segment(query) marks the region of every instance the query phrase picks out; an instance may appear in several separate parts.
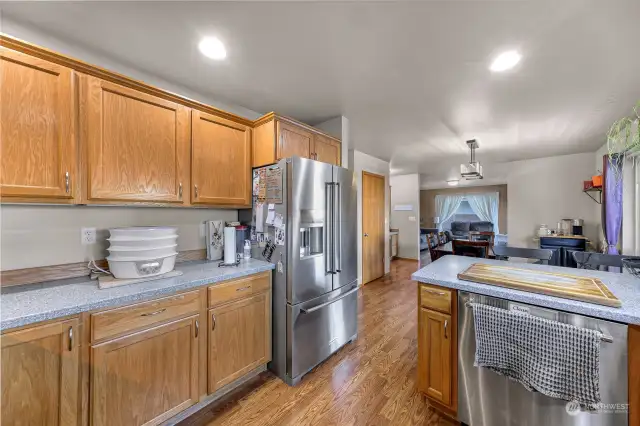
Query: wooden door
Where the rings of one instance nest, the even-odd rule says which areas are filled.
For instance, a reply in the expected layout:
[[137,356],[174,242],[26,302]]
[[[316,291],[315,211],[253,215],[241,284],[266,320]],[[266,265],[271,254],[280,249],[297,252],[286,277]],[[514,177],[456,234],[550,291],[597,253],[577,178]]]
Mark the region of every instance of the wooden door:
[[294,156],[298,156],[304,158],[311,158],[311,149],[313,142],[313,134],[297,126],[280,121],[277,121],[277,128],[278,141],[277,146],[277,160]]
[[338,142],[322,135],[316,134],[314,138],[313,158],[318,161],[340,166],[341,164],[341,144]]
[[190,132],[189,109],[181,105],[156,97],[89,76],[84,76],[81,94],[81,120],[86,151],[85,158],[87,191],[86,195],[88,203],[123,202],[146,202],[183,204],[183,189],[188,183],[189,136]]
[[209,361],[208,392],[211,393],[271,360],[271,305],[270,292],[265,292],[260,294],[234,302],[209,310]]
[[72,70],[53,63],[0,47],[0,96],[2,103],[0,110],[0,195],[7,201],[24,201],[72,203],[76,193],[75,186],[77,175],[75,116],[76,112],[75,89],[75,76]]
[[449,407],[452,402],[452,368],[451,364],[452,350],[452,325],[451,316],[420,307],[420,312],[418,336],[419,341],[418,348],[418,383],[419,389],[430,397]]
[[91,347],[92,372],[91,377],[91,413],[93,426],[155,425],[175,415],[198,401],[198,385],[199,371],[198,354],[199,314],[118,338]]
[[363,283],[367,283],[384,275],[385,227],[385,180],[384,176],[374,174],[367,172],[363,172],[362,179],[362,262]]
[[251,206],[251,130],[246,126],[199,111],[193,109],[192,116],[192,143],[191,170],[192,204],[200,204]]
[[79,372],[78,319],[74,319],[32,327],[3,335],[1,339],[1,400],[0,423],[4,425],[38,425],[65,426],[78,424],[79,412],[78,400],[79,380]]

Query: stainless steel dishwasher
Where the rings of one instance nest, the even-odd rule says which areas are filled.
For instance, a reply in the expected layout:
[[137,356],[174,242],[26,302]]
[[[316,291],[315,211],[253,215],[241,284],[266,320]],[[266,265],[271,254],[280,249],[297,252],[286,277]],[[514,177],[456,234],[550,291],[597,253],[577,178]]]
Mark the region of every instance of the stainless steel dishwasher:
[[[458,395],[459,399],[458,420],[470,426],[628,426],[628,412],[624,404],[628,402],[627,325],[506,300],[460,291],[458,295],[458,369]],[[474,320],[472,308],[465,306],[467,302],[481,303],[509,310],[520,310],[536,316],[581,327],[601,330],[606,337],[611,337],[611,341],[602,341],[601,346],[599,379],[602,404],[606,404],[601,413],[592,413],[580,412],[568,414],[566,401],[551,398],[536,392],[529,392],[521,384],[483,368],[474,367],[474,362],[476,349]]]

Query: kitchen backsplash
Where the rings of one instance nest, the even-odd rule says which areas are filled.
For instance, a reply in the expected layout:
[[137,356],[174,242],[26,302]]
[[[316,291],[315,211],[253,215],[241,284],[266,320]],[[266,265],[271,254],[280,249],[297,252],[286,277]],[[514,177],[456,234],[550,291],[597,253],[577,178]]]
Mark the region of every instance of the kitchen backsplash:
[[[238,210],[170,208],[136,207],[54,206],[16,205],[1,205],[0,210],[0,227],[1,231],[0,252],[0,271],[87,261],[92,258],[101,259],[106,258],[108,243],[108,228],[124,226],[161,225],[178,226],[178,251],[205,249],[204,220],[212,220],[235,221],[238,216]],[[80,231],[82,227],[95,227],[97,231],[97,244],[82,246]]]

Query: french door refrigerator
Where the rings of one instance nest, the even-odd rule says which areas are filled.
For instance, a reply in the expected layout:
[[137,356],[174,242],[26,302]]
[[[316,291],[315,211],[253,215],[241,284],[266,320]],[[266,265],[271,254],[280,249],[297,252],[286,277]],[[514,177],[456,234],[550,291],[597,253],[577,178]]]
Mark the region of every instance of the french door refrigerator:
[[[254,176],[268,176],[262,200],[254,196],[252,225],[264,234],[256,239],[268,242],[252,245],[252,257],[269,261],[277,265],[273,273],[272,326],[272,359],[268,368],[288,384],[296,385],[304,375],[344,345],[357,338],[357,246],[356,189],[353,173],[347,169],[308,159],[293,157],[262,168],[254,169]],[[248,221],[248,212],[240,213],[240,220]],[[284,230],[284,238],[275,234]],[[277,187],[281,184],[281,197]]]

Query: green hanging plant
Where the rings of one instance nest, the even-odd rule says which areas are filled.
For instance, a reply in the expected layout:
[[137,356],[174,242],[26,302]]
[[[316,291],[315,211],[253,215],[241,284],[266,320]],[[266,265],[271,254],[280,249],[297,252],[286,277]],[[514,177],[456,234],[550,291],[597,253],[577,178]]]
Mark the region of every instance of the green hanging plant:
[[[633,158],[634,162],[640,155],[640,100],[633,109],[633,115],[622,118],[613,123],[607,135],[607,145],[608,155],[611,160],[621,155],[629,158]],[[611,167],[615,175],[616,181],[621,181],[625,160],[620,161],[611,161]]]

